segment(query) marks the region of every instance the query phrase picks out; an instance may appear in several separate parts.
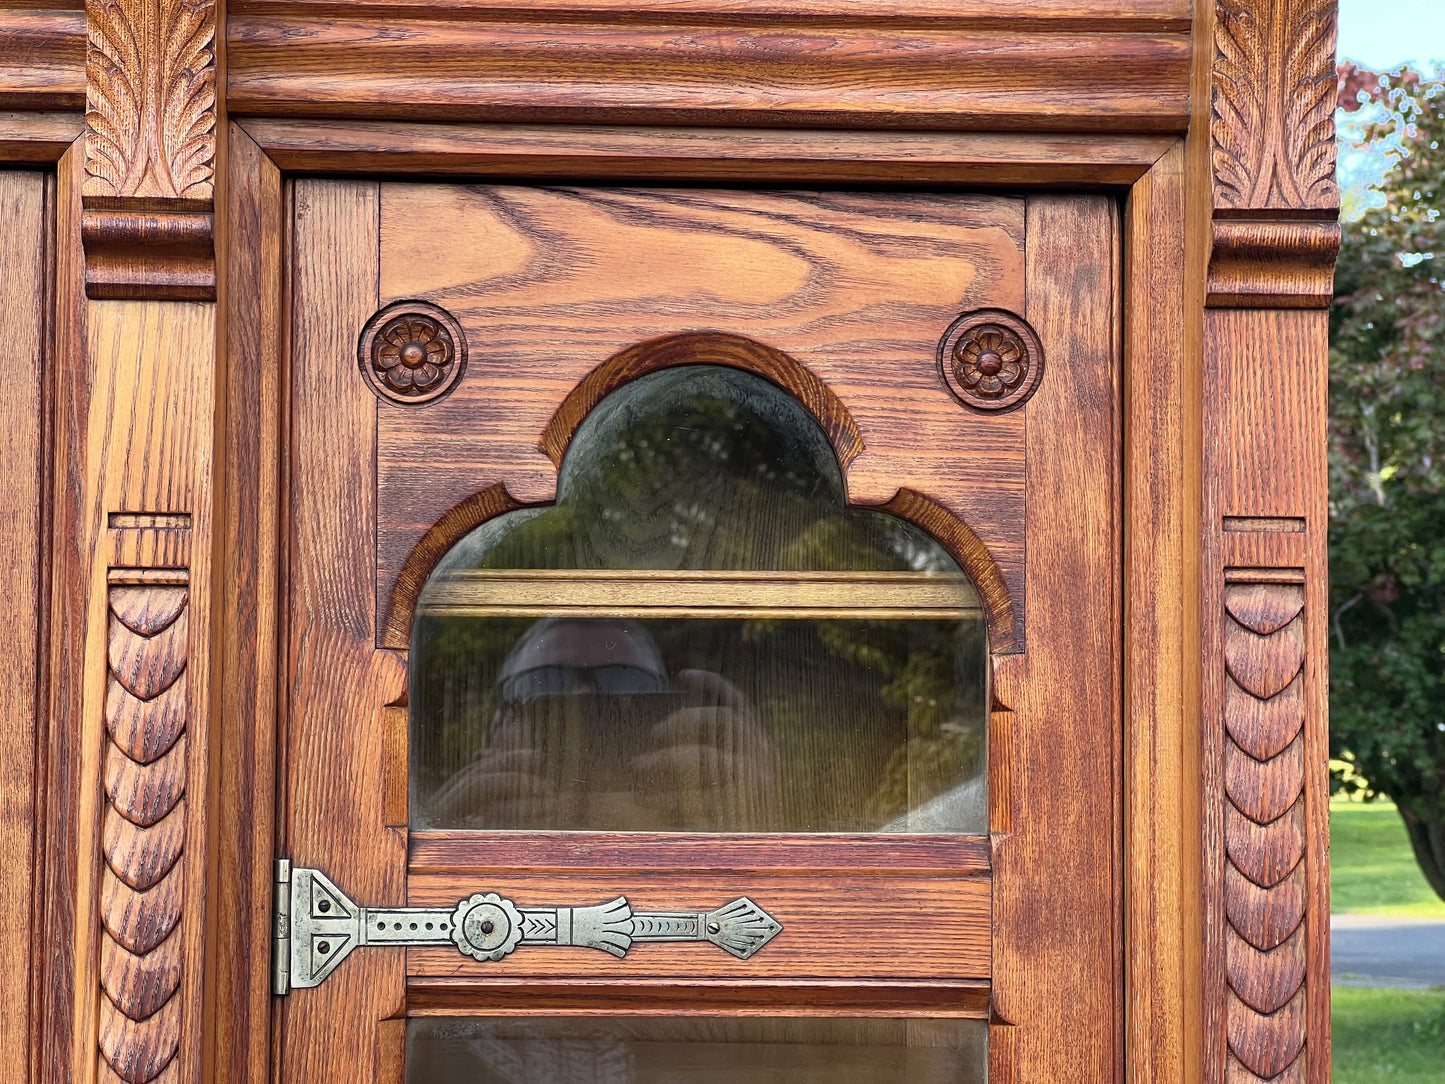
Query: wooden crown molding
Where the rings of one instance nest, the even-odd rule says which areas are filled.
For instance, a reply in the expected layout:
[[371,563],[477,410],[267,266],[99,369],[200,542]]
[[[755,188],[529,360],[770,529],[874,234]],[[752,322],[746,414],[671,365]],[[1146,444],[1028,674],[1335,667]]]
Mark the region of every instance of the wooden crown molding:
[[85,48],[86,18],[81,0],[56,0],[45,5],[7,5],[0,13],[0,110],[20,113],[35,111],[73,111],[78,114],[85,104]]
[[474,122],[688,125],[1138,133],[1183,132],[1189,124],[1190,6],[1180,0],[1110,0],[1100,3],[1034,2],[1026,13],[998,0],[960,7],[940,0],[800,0],[789,5],[769,0],[574,0],[420,3],[410,0],[367,0],[363,2],[234,0],[227,12],[227,105],[233,115]]
[[82,192],[87,295],[96,298],[213,299],[215,295],[213,218],[216,123],[215,5],[213,0],[87,0],[85,173]]
[[1213,197],[1213,249],[1209,268],[1208,303],[1211,307],[1327,308],[1332,297],[1333,265],[1339,242],[1334,113],[1337,92],[1335,70],[1336,0],[1216,0],[1210,126]]

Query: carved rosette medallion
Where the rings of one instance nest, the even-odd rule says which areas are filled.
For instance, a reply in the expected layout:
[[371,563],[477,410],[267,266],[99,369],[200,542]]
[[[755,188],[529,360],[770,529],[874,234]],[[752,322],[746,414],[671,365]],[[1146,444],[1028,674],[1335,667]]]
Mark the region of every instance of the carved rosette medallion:
[[364,327],[358,345],[358,362],[363,375],[374,392],[384,400],[410,405],[434,402],[446,396],[456,385],[464,372],[467,356],[465,338],[459,323],[450,313],[438,306],[420,301],[403,301],[386,307],[375,314]]
[[938,361],[942,377],[954,396],[968,407],[985,411],[1003,411],[1019,406],[1033,394],[1042,378],[1044,359],[1038,336],[1024,320],[1004,310],[974,310],[962,316],[951,325],[940,343]]

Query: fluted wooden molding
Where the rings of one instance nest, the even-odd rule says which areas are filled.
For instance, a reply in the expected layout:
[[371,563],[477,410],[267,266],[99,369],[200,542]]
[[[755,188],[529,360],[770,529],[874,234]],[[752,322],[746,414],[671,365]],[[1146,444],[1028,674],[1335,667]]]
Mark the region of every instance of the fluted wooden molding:
[[103,772],[104,791],[99,1024],[99,1078],[142,1084],[160,1079],[171,1069],[179,1048],[181,1023],[183,875],[186,858],[186,812],[188,691],[186,677],[189,637],[189,587],[184,583],[112,583],[108,591],[109,619],[108,674],[104,715],[107,735]]
[[1335,68],[1336,0],[1216,0],[1211,105],[1211,151],[1214,229],[1208,283],[1208,304],[1212,307],[1328,308],[1332,295],[1333,261],[1339,244],[1334,113],[1337,91]]
[[87,294],[97,298],[212,299],[215,295],[213,223],[216,132],[215,3],[211,0],[87,0],[85,176],[83,194]]

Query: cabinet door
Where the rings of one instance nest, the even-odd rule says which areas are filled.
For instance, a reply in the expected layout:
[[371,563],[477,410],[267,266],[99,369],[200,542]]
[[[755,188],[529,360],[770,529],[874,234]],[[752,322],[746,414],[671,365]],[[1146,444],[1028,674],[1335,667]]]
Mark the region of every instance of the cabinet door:
[[1116,206],[1105,196],[295,182],[294,193],[284,753],[281,824],[290,942],[280,954],[282,1080],[729,1081],[1102,1080],[1116,1075],[1120,1013]]

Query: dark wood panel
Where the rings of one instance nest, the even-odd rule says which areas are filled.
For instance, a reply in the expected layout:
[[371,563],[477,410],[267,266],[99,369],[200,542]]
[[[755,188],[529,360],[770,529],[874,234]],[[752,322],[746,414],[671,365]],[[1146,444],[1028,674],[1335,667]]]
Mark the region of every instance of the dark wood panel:
[[960,313],[981,306],[1023,310],[1023,202],[1005,197],[894,193],[884,198],[834,193],[385,185],[381,193],[381,301],[425,297],[454,313],[466,334],[470,353],[466,374],[448,398],[424,407],[381,405],[379,424],[377,609],[385,614],[397,574],[432,523],[470,496],[498,482],[523,504],[552,500],[556,466],[538,445],[573,388],[591,369],[640,342],[695,328],[742,334],[790,357],[827,385],[854,423],[864,446],[847,470],[849,500],[858,504],[885,504],[905,487],[917,490],[965,522],[989,549],[1018,610],[1022,589],[1024,411],[989,415],[959,406],[939,377],[937,342]]
[[476,882],[451,872],[409,876],[407,904],[414,906],[455,905],[461,892],[496,892],[520,905],[587,906],[625,895],[636,911],[708,911],[745,895],[781,923],[784,929],[752,958],[740,961],[711,944],[634,944],[622,960],[593,949],[572,947],[523,947],[499,962],[480,964],[449,948],[407,949],[408,975],[436,977],[565,977],[583,975],[600,980],[668,979],[678,981],[704,980],[833,978],[861,982],[902,979],[987,979],[991,967],[990,886],[988,876],[908,877],[862,871],[848,875],[764,871],[666,870],[620,867],[609,871],[496,873]]
[[38,173],[0,172],[0,269],[0,304],[12,322],[10,359],[16,380],[0,403],[0,544],[7,557],[0,565],[0,623],[11,646],[5,679],[0,685],[0,914],[6,915],[7,931],[0,939],[0,985],[8,1004],[0,1019],[0,1078],[24,1082],[29,1071],[35,1012],[38,939],[35,926],[37,874],[42,851],[36,838],[43,793],[36,768],[44,700],[42,639],[48,579],[42,547],[45,521],[47,411],[49,407],[47,320],[50,195],[46,178]]
[[365,9],[233,8],[228,21],[228,105],[233,114],[452,120],[559,121],[573,123],[699,123],[1003,130],[1178,132],[1187,124],[1190,43],[1171,4],[1164,25],[1138,29],[1127,17],[1080,27],[1077,11],[1054,22],[1047,10],[1018,21],[957,25],[948,20],[868,18],[839,13],[756,18],[747,6],[732,6],[715,15],[668,11],[665,21],[638,17],[638,11],[453,12],[378,5]]

